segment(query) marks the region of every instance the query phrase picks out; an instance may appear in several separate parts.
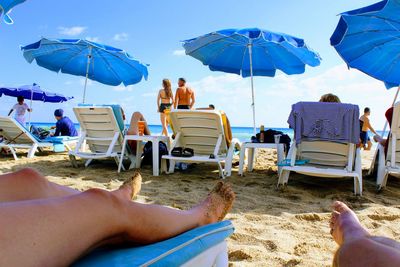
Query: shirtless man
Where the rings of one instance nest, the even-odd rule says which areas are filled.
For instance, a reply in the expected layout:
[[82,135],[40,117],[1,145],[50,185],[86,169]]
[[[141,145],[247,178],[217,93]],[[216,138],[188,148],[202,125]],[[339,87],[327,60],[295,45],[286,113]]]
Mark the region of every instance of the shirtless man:
[[331,233],[339,248],[336,252],[334,257],[333,266],[337,266],[344,267],[349,266],[353,267],[364,266],[383,266],[400,266],[400,243],[394,240],[384,237],[370,235],[367,230],[360,223],[356,215],[348,206],[341,202],[337,201],[333,204],[333,210],[330,222]]
[[186,86],[186,80],[183,78],[179,78],[178,83],[178,87],[176,91],[174,104],[174,108],[181,109],[192,109],[195,103],[195,95],[194,91]]
[[371,140],[370,139],[368,135],[368,130],[369,130],[376,135],[378,135],[371,125],[370,122],[369,118],[370,114],[371,113],[370,108],[366,107],[364,110],[364,114],[360,117],[360,137],[362,146],[364,149],[365,150],[370,150],[372,146]]

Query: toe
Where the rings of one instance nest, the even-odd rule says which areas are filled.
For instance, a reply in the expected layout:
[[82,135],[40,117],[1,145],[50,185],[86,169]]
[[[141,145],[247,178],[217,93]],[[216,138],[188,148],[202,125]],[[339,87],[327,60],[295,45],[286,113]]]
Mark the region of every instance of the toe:
[[333,205],[333,209],[336,211],[340,213],[350,210],[350,208],[344,203],[339,201],[335,201]]
[[335,211],[333,211],[331,215],[330,224],[330,228],[333,230],[335,227],[336,222],[337,224],[337,220],[340,214],[339,212]]

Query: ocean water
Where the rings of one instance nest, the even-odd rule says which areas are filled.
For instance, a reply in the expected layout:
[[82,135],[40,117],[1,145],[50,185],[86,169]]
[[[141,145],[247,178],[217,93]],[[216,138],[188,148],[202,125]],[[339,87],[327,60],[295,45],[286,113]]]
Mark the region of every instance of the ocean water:
[[[251,140],[251,136],[253,136],[253,128],[251,127],[232,127],[232,133],[233,137],[238,139],[242,142]],[[157,135],[161,134],[162,130],[162,126],[160,125],[149,125],[150,130],[152,134]],[[283,132],[284,134],[288,134],[293,140],[293,130],[288,128],[270,128],[266,127],[265,129],[272,129]],[[55,123],[31,122],[33,126],[34,125],[38,127],[47,128],[55,125]],[[381,131],[376,131],[382,136],[383,136],[383,132]],[[78,130],[79,128],[80,127],[78,123],[75,124]],[[129,126],[127,123],[126,127],[128,128]],[[170,134],[173,131],[169,130]],[[256,131],[259,131],[258,127]],[[386,134],[387,136],[387,131]]]

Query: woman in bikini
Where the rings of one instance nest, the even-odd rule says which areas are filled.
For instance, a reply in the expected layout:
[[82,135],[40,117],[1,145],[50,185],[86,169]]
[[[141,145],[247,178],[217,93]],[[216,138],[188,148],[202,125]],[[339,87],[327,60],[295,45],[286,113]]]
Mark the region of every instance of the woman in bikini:
[[164,79],[162,82],[163,89],[160,90],[158,94],[157,101],[158,112],[160,113],[160,118],[162,126],[162,135],[168,136],[167,119],[167,114],[165,114],[165,110],[170,110],[173,103],[173,95],[171,87],[171,83],[169,79]]

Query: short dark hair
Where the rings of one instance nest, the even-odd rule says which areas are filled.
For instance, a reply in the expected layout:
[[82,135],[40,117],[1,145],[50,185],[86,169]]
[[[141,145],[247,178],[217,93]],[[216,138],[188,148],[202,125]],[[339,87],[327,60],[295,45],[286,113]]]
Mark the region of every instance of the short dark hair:
[[368,107],[367,106],[364,110],[364,113],[366,113],[370,112],[370,108]]
[[181,77],[181,78],[178,79],[178,80],[183,82],[186,83],[186,79]]
[[24,97],[22,96],[18,96],[17,99],[18,102],[20,102],[24,101]]
[[209,108],[213,109],[214,111],[215,107],[213,104],[212,104],[209,104]]

